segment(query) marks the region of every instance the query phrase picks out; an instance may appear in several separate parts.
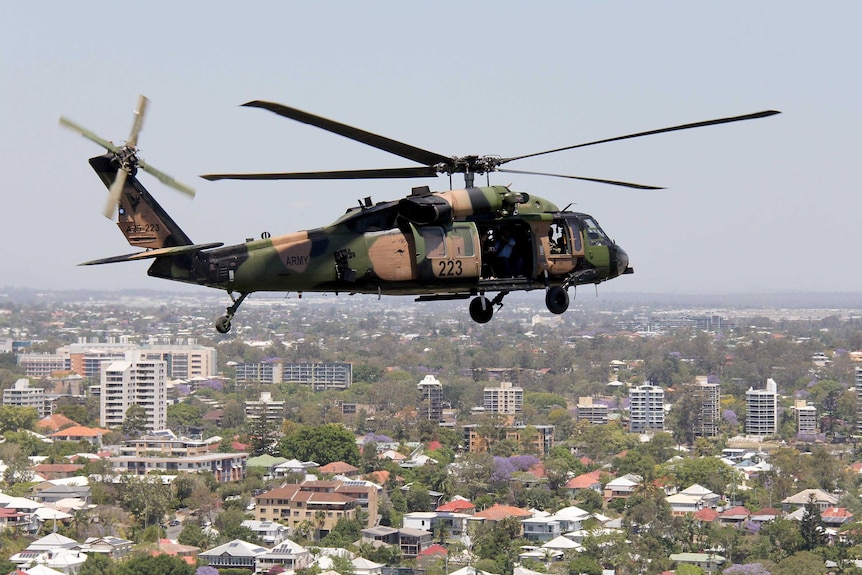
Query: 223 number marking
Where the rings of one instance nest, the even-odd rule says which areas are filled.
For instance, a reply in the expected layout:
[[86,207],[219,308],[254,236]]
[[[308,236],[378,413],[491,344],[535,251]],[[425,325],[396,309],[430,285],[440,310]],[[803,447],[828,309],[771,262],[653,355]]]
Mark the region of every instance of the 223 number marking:
[[127,226],[125,233],[129,233],[134,234],[138,233],[159,232],[160,230],[160,224],[152,224],[140,225],[134,224]]
[[455,277],[463,275],[462,261],[458,260],[443,260],[438,262],[438,277]]

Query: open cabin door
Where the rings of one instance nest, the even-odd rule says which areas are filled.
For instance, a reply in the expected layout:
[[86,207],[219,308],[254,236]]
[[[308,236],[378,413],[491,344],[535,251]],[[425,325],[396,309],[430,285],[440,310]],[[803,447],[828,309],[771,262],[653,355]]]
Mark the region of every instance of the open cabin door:
[[453,280],[478,278],[480,273],[479,235],[475,224],[471,222],[454,222],[446,226],[428,225],[414,228],[417,245],[417,260],[420,278],[424,280],[436,279],[441,280],[449,279]]
[[[537,262],[544,262],[545,268],[551,276],[559,276],[570,272],[575,269],[579,258],[584,258],[584,247],[582,237],[576,220],[562,218],[558,218],[550,222],[538,222],[534,224],[534,237],[537,238]],[[545,271],[539,268],[539,272]]]

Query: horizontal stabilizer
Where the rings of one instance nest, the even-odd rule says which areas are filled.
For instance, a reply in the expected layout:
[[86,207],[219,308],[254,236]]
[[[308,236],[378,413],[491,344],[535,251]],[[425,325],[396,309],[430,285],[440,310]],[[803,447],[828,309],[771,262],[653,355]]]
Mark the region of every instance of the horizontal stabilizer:
[[96,265],[150,259],[161,257],[167,257],[190,253],[223,246],[223,241],[214,243],[187,245],[155,249],[146,251],[85,262],[80,264],[81,266],[90,265]]

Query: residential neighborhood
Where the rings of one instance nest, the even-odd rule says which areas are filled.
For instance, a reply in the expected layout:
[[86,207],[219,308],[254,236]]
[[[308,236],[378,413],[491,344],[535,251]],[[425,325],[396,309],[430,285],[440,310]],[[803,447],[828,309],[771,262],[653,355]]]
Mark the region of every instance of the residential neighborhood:
[[[524,307],[492,335],[441,317],[439,325],[404,316],[399,308],[366,312],[348,337],[340,328],[342,314],[324,306],[307,313],[291,304],[260,309],[270,324],[261,333],[193,338],[190,315],[173,328],[186,343],[135,335],[133,316],[153,311],[84,314],[81,304],[58,303],[46,310],[23,305],[0,313],[0,385],[3,389],[0,504],[0,567],[4,572],[84,574],[153,572],[247,574],[442,575],[453,573],[592,575],[734,573],[862,573],[859,521],[862,510],[862,457],[856,445],[862,410],[862,336],[851,319],[826,315],[819,322],[829,330],[812,332],[810,320],[748,316],[743,319],[650,321],[650,330],[631,329],[643,312],[584,311],[583,325],[562,325]],[[279,313],[303,326],[302,333],[274,331]]]

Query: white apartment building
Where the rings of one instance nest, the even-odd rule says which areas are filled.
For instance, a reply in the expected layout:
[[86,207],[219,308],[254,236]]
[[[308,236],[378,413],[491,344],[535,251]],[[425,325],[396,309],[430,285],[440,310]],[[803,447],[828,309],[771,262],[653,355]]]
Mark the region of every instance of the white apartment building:
[[246,418],[249,422],[258,421],[263,418],[265,422],[281,425],[285,418],[285,409],[286,401],[274,401],[270,392],[261,392],[259,400],[250,400],[245,402],[244,406],[245,408]]
[[811,434],[816,433],[818,429],[817,420],[817,409],[812,405],[808,405],[805,400],[795,400],[794,405],[794,410],[796,415],[797,429],[797,433],[804,434]]
[[127,410],[134,404],[140,405],[147,413],[147,430],[154,431],[164,429],[166,425],[167,391],[168,369],[166,361],[146,359],[144,351],[128,351],[123,361],[106,362],[102,365],[101,378],[100,413],[100,426],[108,428],[117,427],[123,424]]
[[282,363],[282,378],[284,382],[311,386],[314,391],[324,391],[332,389],[348,389],[352,384],[352,363],[323,362],[315,363]]
[[488,387],[484,387],[483,402],[484,410],[488,413],[511,414],[520,414],[523,410],[523,388],[513,386],[511,382],[501,382],[500,387],[496,388]]
[[103,363],[125,360],[125,354],[130,351],[141,351],[145,359],[155,361],[166,361],[169,379],[191,379],[197,377],[209,378],[217,373],[217,352],[215,348],[192,344],[152,344],[140,345],[124,342],[81,342],[61,347],[56,350],[56,355],[64,359],[69,370],[95,381],[100,378]]
[[714,437],[718,435],[720,420],[720,388],[718,384],[712,384],[708,382],[707,376],[697,376],[695,392],[700,408],[695,424],[694,436],[703,437]]
[[31,407],[36,409],[39,420],[52,414],[52,407],[43,388],[30,387],[30,383],[28,379],[21,378],[17,380],[12,387],[3,391],[2,402],[3,406]]
[[856,430],[857,434],[862,434],[862,367],[856,365],[855,370],[855,386],[857,410],[856,417]]
[[629,430],[634,433],[664,432],[665,411],[664,406],[664,388],[646,383],[640,386],[631,388],[629,393],[630,397]]
[[420,397],[419,412],[419,418],[425,420],[438,421],[442,421],[443,403],[443,390],[441,382],[433,375],[429,374],[417,385]]
[[579,397],[577,405],[577,410],[576,415],[577,421],[587,421],[593,424],[604,424],[608,423],[609,409],[607,405],[600,403],[594,403],[592,397]]
[[767,381],[765,390],[755,390],[751,387],[746,393],[747,415],[746,413],[746,435],[762,437],[776,434],[778,425],[778,401],[777,384],[771,377]]

